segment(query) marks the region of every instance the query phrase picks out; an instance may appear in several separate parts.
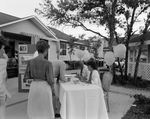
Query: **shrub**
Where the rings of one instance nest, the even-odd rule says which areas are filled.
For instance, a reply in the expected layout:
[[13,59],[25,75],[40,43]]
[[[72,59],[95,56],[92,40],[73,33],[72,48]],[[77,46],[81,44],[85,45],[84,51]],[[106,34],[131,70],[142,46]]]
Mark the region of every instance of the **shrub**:
[[127,112],[121,119],[150,119],[150,98],[148,98],[141,94],[138,94],[134,95],[135,100],[133,104],[135,104],[135,106],[131,106],[129,110]]

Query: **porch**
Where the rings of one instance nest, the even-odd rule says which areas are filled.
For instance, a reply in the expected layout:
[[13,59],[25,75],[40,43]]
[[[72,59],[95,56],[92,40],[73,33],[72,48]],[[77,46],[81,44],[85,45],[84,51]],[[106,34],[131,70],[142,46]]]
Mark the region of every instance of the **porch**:
[[[142,50],[142,52],[140,57],[138,71],[137,76],[141,77],[142,79],[149,80],[150,82],[150,53],[149,55],[150,51],[150,45],[149,40],[147,41],[146,42]],[[136,42],[132,43],[130,43],[130,48],[129,53],[128,57],[129,56],[128,62],[129,60],[128,65],[128,74],[130,73],[132,77],[134,74],[134,72],[137,58],[138,52],[138,47],[139,43],[138,42],[134,43]]]

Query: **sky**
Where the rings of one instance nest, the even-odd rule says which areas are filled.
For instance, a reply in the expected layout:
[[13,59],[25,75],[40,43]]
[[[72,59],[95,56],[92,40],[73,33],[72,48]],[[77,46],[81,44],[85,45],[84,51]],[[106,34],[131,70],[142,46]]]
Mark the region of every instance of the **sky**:
[[[49,25],[46,19],[39,16],[34,12],[35,8],[39,8],[39,3],[42,3],[42,0],[0,0],[0,12],[1,12],[12,15],[18,17],[22,18],[25,17],[33,15],[37,16],[45,25]],[[86,31],[85,31],[81,28],[63,27],[65,28],[61,27],[57,27],[51,26],[55,28],[56,28],[61,31],[69,35],[71,34],[72,35],[77,37],[82,34],[86,34],[86,37],[93,36],[96,34]],[[106,32],[102,26],[101,27],[91,26],[93,25],[88,25],[89,28],[96,31],[100,31],[104,36],[106,36]],[[55,5],[56,0],[52,0],[54,3]],[[139,24],[134,26],[137,28],[139,25]]]

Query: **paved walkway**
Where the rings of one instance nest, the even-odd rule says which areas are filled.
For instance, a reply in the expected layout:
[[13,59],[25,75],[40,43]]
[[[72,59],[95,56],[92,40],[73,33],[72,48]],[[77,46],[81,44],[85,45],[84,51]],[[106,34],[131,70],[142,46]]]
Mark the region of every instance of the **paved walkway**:
[[[132,95],[137,94],[142,94],[150,97],[150,93],[148,92],[138,90],[134,90],[120,87],[117,87],[112,85],[111,88],[110,96],[110,100],[109,102],[110,106],[109,119],[121,119],[123,116],[131,106],[134,101],[134,97],[133,99]],[[18,78],[9,78],[6,84],[7,90],[11,93],[12,97],[13,98],[8,99],[7,103],[6,114],[6,119],[29,119],[26,112],[27,108],[27,103],[28,93],[18,93]],[[62,118],[58,118],[56,119],[60,119]]]

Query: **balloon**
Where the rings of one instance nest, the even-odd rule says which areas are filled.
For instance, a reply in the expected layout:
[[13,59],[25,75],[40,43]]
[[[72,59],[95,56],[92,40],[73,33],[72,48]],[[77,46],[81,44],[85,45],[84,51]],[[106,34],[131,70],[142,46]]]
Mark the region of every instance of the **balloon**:
[[117,45],[114,49],[114,51],[115,57],[124,58],[125,57],[126,47],[124,44],[121,44]]
[[85,62],[89,60],[91,57],[90,53],[86,50],[84,51],[85,55],[84,54],[83,59]]
[[113,64],[115,60],[115,56],[113,52],[106,52],[105,57],[104,55],[104,60],[108,66],[112,65]]
[[78,50],[77,52],[77,56],[80,60],[84,55],[84,52],[82,50]]
[[89,54],[89,51],[87,50],[82,51],[85,53],[83,54]]
[[38,55],[38,51],[36,51],[33,56],[33,58],[37,57]]

